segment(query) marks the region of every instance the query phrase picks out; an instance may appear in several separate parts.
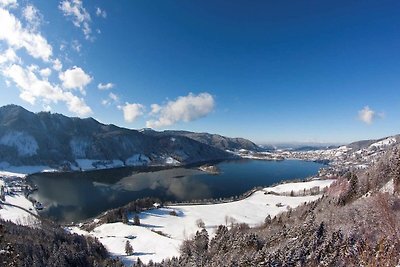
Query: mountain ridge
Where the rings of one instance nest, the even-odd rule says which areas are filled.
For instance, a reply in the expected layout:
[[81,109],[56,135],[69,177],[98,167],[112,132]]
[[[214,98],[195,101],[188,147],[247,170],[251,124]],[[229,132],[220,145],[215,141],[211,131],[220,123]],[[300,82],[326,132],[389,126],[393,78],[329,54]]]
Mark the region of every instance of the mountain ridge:
[[[62,114],[46,112],[33,113],[17,105],[0,106],[0,162],[2,166],[12,165],[16,166],[25,165],[43,165],[70,170],[76,170],[83,169],[78,160],[83,159],[89,159],[105,167],[148,165],[181,165],[209,161],[231,159],[237,158],[237,156],[225,150],[247,149],[251,148],[258,150],[262,149],[252,142],[242,138],[231,138],[205,133],[195,133],[184,131],[167,131],[161,132],[151,131],[152,134],[132,129],[128,129],[111,124],[103,124],[92,118],[86,118],[68,117]],[[190,136],[195,137],[199,136],[217,140],[213,142],[207,142],[200,138],[190,138]]]

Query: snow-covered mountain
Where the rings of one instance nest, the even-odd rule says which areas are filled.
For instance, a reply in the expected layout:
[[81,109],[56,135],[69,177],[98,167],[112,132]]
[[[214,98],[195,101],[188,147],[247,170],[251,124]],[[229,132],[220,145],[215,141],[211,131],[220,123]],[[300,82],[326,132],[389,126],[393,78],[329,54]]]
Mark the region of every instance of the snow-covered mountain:
[[48,112],[32,113],[19,106],[9,105],[0,108],[0,167],[27,165],[47,165],[55,168],[76,169],[106,168],[116,166],[147,165],[178,165],[199,162],[234,158],[236,156],[224,150],[245,148],[260,149],[253,143],[244,139],[232,139],[217,135],[205,134],[198,134],[214,140],[223,140],[219,142],[205,142],[196,137],[197,133],[183,134],[187,132],[169,131],[162,132],[130,130],[112,125],[102,124],[92,118],[83,119],[67,117],[60,114],[53,114]]
[[329,163],[329,168],[325,168],[325,171],[332,173],[342,173],[346,171],[358,169],[364,169],[376,162],[382,154],[399,144],[400,140],[400,134],[379,139],[369,140],[364,140],[355,142],[335,148],[304,151],[281,151],[276,153],[285,158],[293,158]]

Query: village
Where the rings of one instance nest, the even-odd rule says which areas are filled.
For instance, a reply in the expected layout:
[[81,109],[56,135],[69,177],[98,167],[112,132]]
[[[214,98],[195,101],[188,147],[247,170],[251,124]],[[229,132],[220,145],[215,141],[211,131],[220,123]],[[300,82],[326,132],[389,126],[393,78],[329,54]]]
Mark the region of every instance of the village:
[[[6,196],[23,196],[31,202],[33,206],[36,210],[43,210],[43,206],[42,203],[35,200],[29,197],[30,194],[39,189],[35,186],[32,186],[26,182],[25,178],[18,175],[8,175],[0,174],[0,205],[10,205],[6,201]],[[32,208],[28,209],[32,211]]]

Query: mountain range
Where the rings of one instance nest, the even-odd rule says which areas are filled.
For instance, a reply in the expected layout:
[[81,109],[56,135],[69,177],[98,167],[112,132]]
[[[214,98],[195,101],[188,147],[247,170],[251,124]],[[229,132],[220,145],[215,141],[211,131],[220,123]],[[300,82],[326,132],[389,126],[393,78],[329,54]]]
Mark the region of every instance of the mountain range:
[[251,141],[241,138],[232,138],[206,133],[196,133],[184,131],[164,131],[160,132],[149,129],[137,130],[122,128],[111,124],[107,125],[101,123],[92,118],[81,119],[48,112],[33,113],[17,105],[0,106],[0,166],[43,165],[70,170],[81,169],[88,164],[92,166],[96,164],[107,167],[141,165],[177,165],[218,160],[233,159],[238,156],[228,152],[243,149],[257,151],[263,150]]

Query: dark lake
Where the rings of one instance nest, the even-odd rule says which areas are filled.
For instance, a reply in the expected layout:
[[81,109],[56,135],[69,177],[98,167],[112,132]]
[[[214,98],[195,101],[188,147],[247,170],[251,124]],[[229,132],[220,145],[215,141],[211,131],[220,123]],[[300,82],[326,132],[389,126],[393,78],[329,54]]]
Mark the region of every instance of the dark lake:
[[308,177],[315,174],[323,165],[317,163],[295,160],[273,161],[237,160],[217,164],[221,174],[214,175],[200,171],[196,168],[174,168],[148,172],[136,170],[132,168],[124,168],[85,172],[63,173],[42,173],[29,176],[28,180],[38,186],[39,190],[30,195],[37,200],[43,203],[45,207],[41,214],[63,223],[76,222],[93,217],[106,210],[124,205],[136,199],[146,197],[157,197],[164,201],[186,201],[201,199],[229,197],[239,195],[257,186],[267,186],[283,180]]

